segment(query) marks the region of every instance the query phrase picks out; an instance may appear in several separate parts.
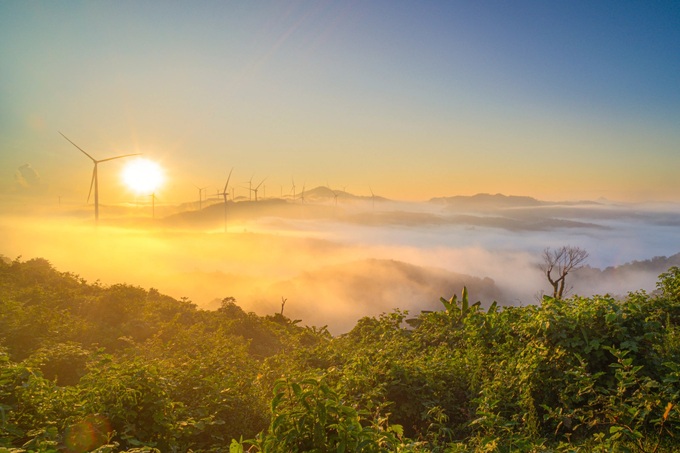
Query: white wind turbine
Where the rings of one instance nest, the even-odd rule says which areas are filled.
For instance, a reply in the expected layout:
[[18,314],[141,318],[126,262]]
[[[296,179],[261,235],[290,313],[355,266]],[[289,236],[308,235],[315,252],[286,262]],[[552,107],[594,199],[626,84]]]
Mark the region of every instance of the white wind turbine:
[[248,190],[249,188],[249,201],[252,201],[252,191],[253,193],[252,184],[252,180],[254,176],[254,175],[249,179],[248,183],[249,185]]
[[204,188],[199,187],[194,184],[194,188],[195,186],[198,190],[199,198],[199,212],[202,208],[202,192],[208,188],[206,187],[202,187]]
[[264,182],[267,179],[265,178],[254,188],[249,189],[254,193],[256,203],[258,200],[258,196],[257,196],[259,188]]
[[91,159],[94,165],[91,183],[87,201],[89,202],[90,197],[92,193],[92,189],[94,185],[95,222],[98,222],[99,217],[99,202],[98,179],[98,164],[104,162],[116,159],[138,155],[141,153],[128,154],[99,160],[95,159],[81,148],[65,136],[63,133],[59,132],[62,136],[74,146]]
[[224,200],[224,226],[225,234],[227,231],[227,205],[228,185],[233,171],[233,167],[230,171],[226,182],[222,193],[217,193],[223,196]]

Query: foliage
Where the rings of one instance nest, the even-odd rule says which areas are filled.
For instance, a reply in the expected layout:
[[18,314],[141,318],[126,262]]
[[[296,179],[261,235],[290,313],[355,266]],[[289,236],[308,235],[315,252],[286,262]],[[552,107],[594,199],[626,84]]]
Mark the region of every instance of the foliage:
[[177,301],[156,291],[122,284],[107,286],[88,283],[75,275],[56,271],[46,259],[0,261],[0,452],[96,452],[343,451],[464,452],[500,451],[615,452],[673,452],[680,429],[680,269],[672,268],[660,276],[655,293],[635,292],[620,300],[607,296],[560,298],[545,297],[539,305],[482,309],[479,303],[470,304],[468,293],[441,300],[444,310],[411,316],[399,310],[359,320],[349,333],[333,338],[325,328],[305,327],[279,313],[264,317],[243,311],[229,296],[215,312],[200,310],[188,300]]
[[402,433],[402,428],[398,425],[388,425],[385,419],[370,419],[365,411],[360,412],[350,406],[343,404],[340,396],[322,379],[309,378],[298,382],[283,379],[278,381],[274,388],[274,397],[271,404],[272,421],[267,431],[251,442],[261,452],[286,452],[331,451],[343,452],[347,451],[390,452],[399,451],[401,446],[399,437]]

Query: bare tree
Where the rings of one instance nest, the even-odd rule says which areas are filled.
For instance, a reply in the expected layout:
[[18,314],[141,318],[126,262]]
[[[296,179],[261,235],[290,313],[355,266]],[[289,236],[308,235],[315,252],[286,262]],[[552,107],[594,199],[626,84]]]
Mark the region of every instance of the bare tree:
[[561,248],[555,249],[546,248],[543,253],[543,262],[541,268],[553,288],[553,297],[557,299],[562,299],[565,289],[566,276],[572,271],[582,267],[589,255],[587,251],[578,247],[568,246],[562,246]]

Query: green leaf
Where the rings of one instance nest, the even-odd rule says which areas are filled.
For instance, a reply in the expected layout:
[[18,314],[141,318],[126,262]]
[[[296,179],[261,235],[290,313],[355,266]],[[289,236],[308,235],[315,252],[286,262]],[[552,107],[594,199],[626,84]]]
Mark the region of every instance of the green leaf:
[[271,431],[275,433],[277,432],[280,425],[285,421],[287,416],[283,414],[276,417],[271,426]]
[[291,385],[291,387],[296,396],[299,398],[302,392],[300,385],[294,382]]
[[273,412],[275,412],[283,397],[284,397],[284,393],[282,392],[277,394],[276,394],[272,401],[271,406],[272,413]]
[[232,439],[229,449],[229,453],[244,453],[243,445],[239,442],[234,439]]
[[403,431],[404,433],[403,426],[398,424],[392,424],[394,425],[390,425],[388,431],[396,433],[399,437],[403,436]]

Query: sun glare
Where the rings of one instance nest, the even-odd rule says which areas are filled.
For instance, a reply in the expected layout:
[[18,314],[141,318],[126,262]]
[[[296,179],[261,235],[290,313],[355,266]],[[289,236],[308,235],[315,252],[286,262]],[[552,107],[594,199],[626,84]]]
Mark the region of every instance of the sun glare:
[[122,177],[125,184],[134,191],[139,194],[148,194],[153,192],[160,186],[163,181],[163,172],[160,166],[155,162],[145,159],[137,159],[128,163],[123,170]]

